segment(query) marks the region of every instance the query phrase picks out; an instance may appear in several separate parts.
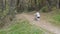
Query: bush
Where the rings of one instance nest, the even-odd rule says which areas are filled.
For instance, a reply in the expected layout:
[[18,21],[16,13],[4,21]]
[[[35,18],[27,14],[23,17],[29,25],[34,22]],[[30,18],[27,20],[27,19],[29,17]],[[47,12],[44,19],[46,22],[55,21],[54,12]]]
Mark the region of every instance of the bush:
[[40,10],[43,12],[48,12],[48,8],[49,7],[45,6]]

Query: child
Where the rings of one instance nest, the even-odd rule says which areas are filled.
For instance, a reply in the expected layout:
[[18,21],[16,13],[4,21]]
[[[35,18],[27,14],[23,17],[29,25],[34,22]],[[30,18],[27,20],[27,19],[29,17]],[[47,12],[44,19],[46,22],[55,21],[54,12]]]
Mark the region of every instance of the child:
[[40,20],[40,13],[38,12],[36,12],[35,16],[36,20]]

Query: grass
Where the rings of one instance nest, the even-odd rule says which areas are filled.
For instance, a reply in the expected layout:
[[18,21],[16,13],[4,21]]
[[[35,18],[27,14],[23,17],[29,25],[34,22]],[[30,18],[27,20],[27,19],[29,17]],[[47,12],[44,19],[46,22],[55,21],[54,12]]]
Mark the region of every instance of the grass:
[[48,15],[50,23],[54,24],[56,26],[60,27],[60,10],[55,10],[53,11]]
[[60,26],[60,15],[54,15],[56,16],[52,16],[52,21],[50,22],[56,26]]
[[24,20],[25,21],[18,21],[16,22],[15,20],[16,23],[5,29],[1,29],[0,32],[0,34],[44,34],[45,32],[34,26],[29,24],[29,22]]

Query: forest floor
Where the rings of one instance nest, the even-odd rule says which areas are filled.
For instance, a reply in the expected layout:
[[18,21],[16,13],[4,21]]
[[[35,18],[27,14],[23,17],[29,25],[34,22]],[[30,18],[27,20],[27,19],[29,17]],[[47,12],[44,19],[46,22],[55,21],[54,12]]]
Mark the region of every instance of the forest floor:
[[17,14],[16,17],[18,19],[23,18],[21,19],[26,19],[31,23],[29,24],[35,25],[42,28],[47,30],[56,34],[60,34],[60,29],[58,27],[54,26],[49,22],[48,21],[47,17],[48,18],[46,15],[47,14],[42,14],[41,12],[41,16],[40,21],[36,21],[34,18],[34,14],[23,13],[21,14]]

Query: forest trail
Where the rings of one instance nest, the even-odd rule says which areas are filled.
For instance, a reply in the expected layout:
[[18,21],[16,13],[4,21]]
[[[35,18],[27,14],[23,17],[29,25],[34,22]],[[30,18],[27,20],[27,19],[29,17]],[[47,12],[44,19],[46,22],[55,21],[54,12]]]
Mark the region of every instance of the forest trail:
[[20,14],[16,15],[17,20],[18,19],[21,18],[26,19],[31,23],[29,24],[35,25],[47,30],[56,34],[60,34],[60,29],[54,26],[47,21],[49,20],[46,20],[45,15],[46,14],[41,14],[41,16],[40,21],[38,21],[34,20],[34,15],[30,14]]

